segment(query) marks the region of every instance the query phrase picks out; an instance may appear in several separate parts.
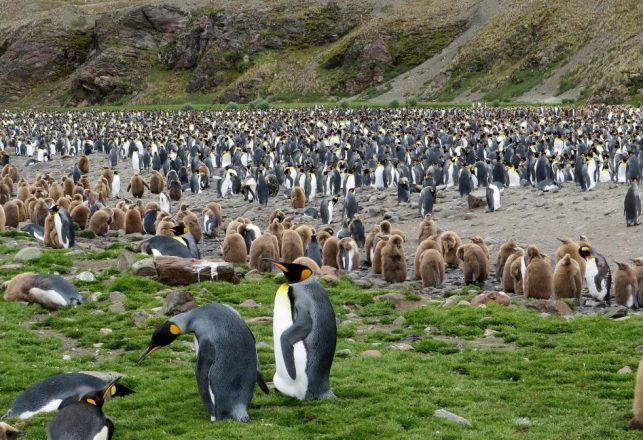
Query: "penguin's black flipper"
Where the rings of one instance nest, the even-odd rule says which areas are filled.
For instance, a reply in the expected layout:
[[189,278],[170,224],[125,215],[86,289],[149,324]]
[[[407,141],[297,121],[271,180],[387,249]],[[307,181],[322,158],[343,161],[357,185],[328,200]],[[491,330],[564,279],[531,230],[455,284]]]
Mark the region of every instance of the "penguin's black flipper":
[[266,383],[261,371],[257,370],[257,383],[261,390],[267,395],[269,394],[269,389]]
[[122,384],[116,382],[115,386],[115,390],[111,397],[116,397],[125,396],[130,394],[134,394],[135,392],[134,390]]
[[106,426],[108,427],[108,432],[107,439],[110,440],[112,439],[114,432],[115,429],[113,421],[109,417],[105,417]]
[[296,379],[296,370],[294,358],[294,344],[306,338],[312,329],[312,320],[309,314],[305,316],[298,316],[297,320],[292,326],[282,333],[281,338],[282,353],[287,371],[290,377],[294,380]]

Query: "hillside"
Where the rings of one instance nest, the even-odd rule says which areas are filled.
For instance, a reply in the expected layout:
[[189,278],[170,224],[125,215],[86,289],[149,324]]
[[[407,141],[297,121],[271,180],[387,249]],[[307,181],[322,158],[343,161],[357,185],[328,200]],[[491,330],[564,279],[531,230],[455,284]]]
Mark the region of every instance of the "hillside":
[[206,103],[247,102],[261,96],[276,101],[328,101],[344,97],[385,103],[414,96],[423,101],[506,101],[559,102],[565,99],[598,102],[639,102],[643,86],[643,5],[637,1],[467,0],[457,2],[409,0],[361,0],[349,2],[280,0],[241,2],[191,0],[183,1],[132,0],[128,1],[77,0],[1,1],[0,6],[0,105],[17,107],[109,104]]

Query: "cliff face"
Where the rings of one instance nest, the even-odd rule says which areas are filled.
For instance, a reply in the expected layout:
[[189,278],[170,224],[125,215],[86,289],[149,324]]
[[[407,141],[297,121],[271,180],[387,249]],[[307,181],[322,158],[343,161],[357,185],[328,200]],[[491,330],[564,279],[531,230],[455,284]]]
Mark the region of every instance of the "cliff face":
[[[626,100],[641,95],[642,81],[641,5],[633,1],[629,11],[621,6],[605,10],[600,21],[587,14],[573,14],[573,8],[550,0],[493,2],[495,10],[482,21],[478,10],[491,0],[468,0],[459,2],[403,0],[385,6],[374,0],[361,0],[356,2],[273,0],[231,3],[223,1],[160,2],[133,0],[126,2],[94,0],[88,2],[24,1],[0,3],[0,74],[0,106],[87,105],[100,103],[223,102],[246,102],[260,96],[286,100],[323,100],[333,97],[361,95],[365,99],[382,94],[400,99],[413,95],[426,99],[451,99],[466,96],[476,99],[516,98],[532,89],[554,83],[555,91],[543,90],[554,96],[563,89],[582,90],[585,97],[603,100]],[[607,50],[596,69],[575,55],[588,47]],[[443,67],[428,75],[425,66],[437,63]],[[622,27],[615,26],[622,14]]]

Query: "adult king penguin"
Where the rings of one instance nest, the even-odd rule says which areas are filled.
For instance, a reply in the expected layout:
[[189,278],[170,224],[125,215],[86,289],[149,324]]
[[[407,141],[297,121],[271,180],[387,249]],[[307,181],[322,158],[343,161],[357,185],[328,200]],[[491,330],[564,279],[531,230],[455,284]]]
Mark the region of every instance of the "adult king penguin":
[[578,252],[580,256],[586,260],[585,271],[585,280],[590,294],[595,300],[599,301],[608,306],[610,305],[611,298],[610,294],[612,282],[612,277],[610,268],[604,256],[595,252],[590,246],[582,245]]
[[104,402],[110,395],[116,384],[117,379],[100,389],[87,393],[78,400],[74,398],[69,398],[62,402],[60,411],[51,421],[48,428],[48,440],[108,440],[112,438],[114,431],[114,425],[111,419],[105,416],[102,410]]
[[634,177],[630,186],[626,194],[624,202],[624,212],[626,219],[626,226],[634,226],[640,224],[639,219],[641,212],[641,203],[639,193],[638,181]]
[[336,398],[330,387],[329,378],[337,341],[336,317],[326,290],[318,282],[309,268],[299,264],[279,262],[274,260],[269,260],[286,275],[287,282],[279,287],[275,300],[273,323],[273,330],[276,372],[273,381],[277,390],[286,395],[302,400],[310,400]]
[[68,211],[64,208],[54,204],[50,209],[53,216],[55,229],[58,237],[58,241],[61,246],[66,249],[74,246],[74,232],[73,223]]
[[247,422],[251,419],[247,413],[256,383],[267,395],[269,391],[261,373],[253,335],[237,311],[228,306],[220,304],[209,304],[172,317],[153,333],[151,343],[139,359],[139,364],[150,354],[174,341],[182,334],[195,333],[197,355],[196,378],[200,396],[213,421],[230,419]]

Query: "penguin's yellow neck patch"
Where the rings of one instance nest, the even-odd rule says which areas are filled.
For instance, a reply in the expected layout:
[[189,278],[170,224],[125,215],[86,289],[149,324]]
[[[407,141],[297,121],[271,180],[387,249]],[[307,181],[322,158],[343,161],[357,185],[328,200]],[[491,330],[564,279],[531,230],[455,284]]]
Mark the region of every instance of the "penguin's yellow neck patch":
[[187,244],[183,238],[181,237],[183,236],[174,236],[173,238],[185,246],[187,246]]
[[278,288],[277,293],[277,295],[288,295],[289,285],[288,283],[284,283]]

